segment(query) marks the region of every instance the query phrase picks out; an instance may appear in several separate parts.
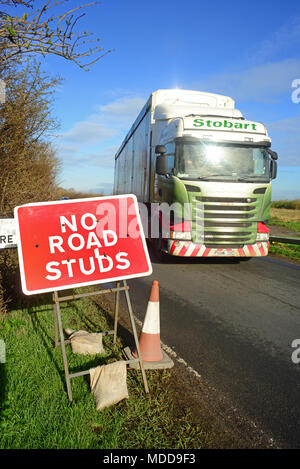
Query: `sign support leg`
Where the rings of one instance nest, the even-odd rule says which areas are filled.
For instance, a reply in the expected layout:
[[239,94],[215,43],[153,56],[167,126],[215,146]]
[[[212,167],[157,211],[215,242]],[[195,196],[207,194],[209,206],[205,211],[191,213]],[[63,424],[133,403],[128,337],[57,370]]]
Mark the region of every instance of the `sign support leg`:
[[[145,392],[149,394],[149,390],[145,371],[143,361],[141,355],[138,338],[132,308],[128,288],[125,288],[125,293],[128,309],[129,314],[133,333],[137,352],[141,371],[144,384]],[[127,287],[127,284],[126,280],[123,280],[124,287]]]
[[54,328],[54,337],[55,345],[56,349],[59,345],[58,334],[58,332],[57,316],[56,309],[55,299],[55,295],[53,292],[52,296],[53,304],[53,310]]
[[66,354],[65,343],[61,317],[60,313],[60,309],[57,290],[54,293],[54,298],[58,325],[60,337],[60,343],[62,350],[63,359],[67,389],[68,397],[70,402],[72,402],[72,394],[70,378],[69,373],[68,363]]
[[117,282],[116,287],[117,285],[117,290],[115,294],[115,305],[114,324],[114,331],[113,344],[117,343],[116,342],[117,334],[118,321],[119,309],[119,303],[120,293],[119,289],[120,287],[120,282]]
[[[149,390],[146,375],[139,345],[134,316],[129,293],[129,287],[127,284],[126,280],[123,280],[123,287],[119,281],[118,281],[115,288],[105,289],[94,292],[85,293],[62,297],[59,297],[57,290],[53,292],[53,296],[54,306],[53,310],[54,316],[55,342],[56,346],[61,346],[62,352],[66,384],[69,401],[72,402],[71,379],[76,377],[85,375],[89,373],[89,370],[70,374],[68,364],[65,345],[71,341],[65,340],[64,335],[60,311],[60,301],[65,301],[72,300],[88,296],[93,296],[98,294],[115,293],[115,307],[114,330],[104,334],[114,334],[114,344],[116,341],[119,315],[120,297],[120,291],[124,291],[125,293],[128,311],[129,315],[136,348],[138,356],[138,358],[126,361],[127,364],[139,362],[141,373],[146,394]],[[59,340],[58,337],[58,332],[59,334]]]

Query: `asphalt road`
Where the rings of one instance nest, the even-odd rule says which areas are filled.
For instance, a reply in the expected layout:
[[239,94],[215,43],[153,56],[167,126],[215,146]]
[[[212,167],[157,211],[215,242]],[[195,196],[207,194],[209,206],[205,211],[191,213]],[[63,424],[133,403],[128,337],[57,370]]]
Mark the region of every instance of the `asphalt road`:
[[248,262],[239,262],[222,259],[200,260],[172,258],[166,263],[153,262],[153,274],[149,277],[129,281],[135,314],[143,321],[152,281],[158,279],[160,286],[161,340],[171,348],[216,389],[230,397],[232,405],[239,409],[259,427],[287,447],[300,448],[300,364],[294,364],[290,358],[294,350],[291,346],[292,340],[300,338],[300,266],[269,258],[253,259]]

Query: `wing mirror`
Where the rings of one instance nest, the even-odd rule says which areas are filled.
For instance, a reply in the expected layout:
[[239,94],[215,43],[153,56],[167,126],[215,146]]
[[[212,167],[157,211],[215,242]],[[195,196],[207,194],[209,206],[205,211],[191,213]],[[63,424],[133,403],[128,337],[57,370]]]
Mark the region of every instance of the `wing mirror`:
[[157,153],[156,164],[156,173],[160,175],[167,175],[168,173],[168,159],[166,154],[167,150],[165,146],[163,145],[156,145],[155,150],[156,155]]
[[273,158],[270,163],[270,168],[271,178],[274,179],[277,177],[277,160],[276,162]]
[[267,149],[267,151],[270,155],[273,160],[277,160],[278,159],[278,155],[277,152],[273,151],[269,149]]

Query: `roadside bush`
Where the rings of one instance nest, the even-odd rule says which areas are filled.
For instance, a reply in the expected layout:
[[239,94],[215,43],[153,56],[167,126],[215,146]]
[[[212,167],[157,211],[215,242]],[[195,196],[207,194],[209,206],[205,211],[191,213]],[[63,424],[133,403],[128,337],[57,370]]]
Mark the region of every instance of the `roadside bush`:
[[273,201],[271,205],[272,208],[278,208],[295,210],[299,210],[300,208],[300,199],[295,199],[297,200],[287,200]]
[[[0,315],[5,313],[6,311],[6,307],[4,295],[4,290],[2,286],[2,279],[1,270],[0,272]],[[0,261],[0,266],[1,264],[1,259]]]
[[0,314],[4,314],[7,313],[7,308],[10,302],[15,299],[19,296],[21,292],[20,285],[20,277],[18,267],[18,260],[17,251],[14,249],[10,249],[8,250],[2,250],[0,253]]
[[[50,132],[57,128],[55,121],[51,117],[51,109],[52,97],[55,87],[59,83],[59,79],[52,79],[41,73],[39,64],[28,62],[25,68],[18,68],[6,70],[1,77],[6,83],[6,102],[0,106],[0,218],[13,218],[13,211],[16,206],[31,202],[52,200],[56,198],[57,184],[56,180],[60,165],[51,144],[46,139]],[[13,249],[0,251],[0,311],[5,312],[7,303],[17,294],[19,283],[17,251]]]
[[65,188],[58,187],[56,191],[56,194],[57,200],[61,199],[62,197],[66,197],[70,199],[90,198],[95,197],[102,196],[103,194],[102,193],[82,192],[76,191],[76,190],[72,188],[68,189],[63,189]]

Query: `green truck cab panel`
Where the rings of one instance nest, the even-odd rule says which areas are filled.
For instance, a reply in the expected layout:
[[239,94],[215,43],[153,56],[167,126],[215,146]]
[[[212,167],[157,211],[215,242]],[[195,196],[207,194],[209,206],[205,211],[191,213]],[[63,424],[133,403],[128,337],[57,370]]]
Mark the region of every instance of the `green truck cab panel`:
[[177,219],[184,219],[191,222],[192,234],[192,240],[196,243],[203,243],[208,246],[241,246],[255,243],[257,234],[257,222],[268,222],[271,202],[271,183],[247,183],[239,184],[239,191],[235,189],[234,183],[216,183],[210,182],[181,180],[174,176],[158,176],[158,190],[161,195],[160,202],[167,202],[174,210],[174,214]]

